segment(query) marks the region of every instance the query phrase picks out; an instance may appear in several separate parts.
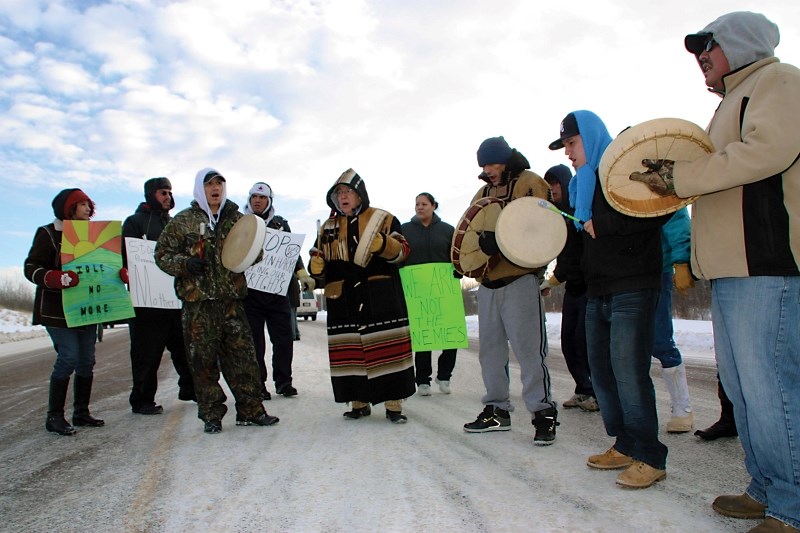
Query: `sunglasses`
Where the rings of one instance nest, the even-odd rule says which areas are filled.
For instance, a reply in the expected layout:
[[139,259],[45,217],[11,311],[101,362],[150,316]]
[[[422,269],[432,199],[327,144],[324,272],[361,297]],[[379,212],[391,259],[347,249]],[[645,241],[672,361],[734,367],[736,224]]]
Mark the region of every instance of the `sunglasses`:
[[718,43],[712,38],[705,43],[705,44],[703,48],[703,51],[710,53],[710,52]]

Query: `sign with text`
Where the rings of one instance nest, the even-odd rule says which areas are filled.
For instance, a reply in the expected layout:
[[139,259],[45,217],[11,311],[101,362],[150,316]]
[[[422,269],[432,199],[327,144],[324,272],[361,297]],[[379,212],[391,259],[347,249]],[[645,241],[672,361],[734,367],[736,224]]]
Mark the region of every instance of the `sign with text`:
[[176,295],[174,288],[174,278],[161,270],[155,263],[154,255],[155,241],[126,237],[125,241],[129,278],[130,296],[134,307],[142,307],[168,309],[182,309],[182,304]]
[[74,271],[79,277],[79,285],[62,291],[64,313],[68,327],[74,327],[126,319],[135,315],[127,289],[119,277],[119,272],[122,267],[121,246],[121,221],[95,221],[65,220],[63,227],[61,252],[62,270]]
[[289,284],[304,242],[305,234],[296,234],[270,228],[268,227],[264,245],[263,259],[244,271],[248,288],[264,292],[281,295],[287,295]]
[[452,348],[464,348],[468,346],[467,328],[460,282],[453,277],[453,267],[451,263],[430,263],[403,267],[400,271],[409,317],[413,351],[428,351]]

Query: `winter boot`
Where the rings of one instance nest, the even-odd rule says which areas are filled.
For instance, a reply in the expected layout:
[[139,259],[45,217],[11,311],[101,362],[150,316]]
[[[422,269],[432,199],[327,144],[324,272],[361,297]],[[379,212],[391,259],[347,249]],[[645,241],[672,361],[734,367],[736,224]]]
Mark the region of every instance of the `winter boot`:
[[80,426],[99,427],[104,425],[104,420],[93,418],[89,411],[89,403],[91,395],[93,376],[80,376],[76,374],[74,382],[74,395],[73,416],[72,421],[75,426]]
[[669,368],[662,368],[662,376],[667,386],[671,400],[671,417],[667,425],[667,433],[684,433],[690,431],[693,427],[693,416],[685,370],[685,365],[682,363],[677,366]]
[[720,419],[709,427],[703,430],[696,430],[695,435],[705,440],[712,441],[724,437],[734,437],[738,436],[734,418],[733,406],[726,394],[720,382],[718,382],[718,396],[720,400],[721,408],[721,412]]
[[69,386],[69,377],[60,379],[51,378],[49,394],[49,404],[45,427],[47,431],[61,435],[72,435],[76,433],[75,428],[68,423],[64,417],[64,407]]

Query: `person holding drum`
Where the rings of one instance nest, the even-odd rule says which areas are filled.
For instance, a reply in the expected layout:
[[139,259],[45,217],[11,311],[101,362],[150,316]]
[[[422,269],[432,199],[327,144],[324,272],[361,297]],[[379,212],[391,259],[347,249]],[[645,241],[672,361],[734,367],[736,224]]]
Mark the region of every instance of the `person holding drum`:
[[[178,383],[179,389],[178,398],[183,401],[196,401],[193,380],[187,361],[180,309],[165,309],[146,307],[135,307],[135,317],[129,318],[130,352],[132,375],[132,386],[129,401],[133,413],[144,415],[155,415],[163,413],[163,407],[155,402],[158,383],[158,371],[165,348],[169,350],[173,365],[179,376]],[[169,211],[175,206],[170,179],[164,177],[154,177],[144,182],[144,201],[139,205],[135,212],[122,223],[122,261],[126,264],[125,237],[156,241],[170,219]]]
[[386,418],[396,424],[406,423],[407,417],[402,412],[402,401],[416,391],[409,324],[399,269],[409,255],[409,246],[401,232],[401,224],[392,214],[371,206],[364,181],[353,169],[348,169],[336,181],[326,195],[327,204],[332,208],[331,216],[321,226],[309,263],[310,272],[325,292],[328,313],[327,318],[328,345],[333,393],[336,402],[349,402],[352,408],[342,415],[348,419],[357,419],[371,415],[371,404],[385,403]]
[[212,435],[222,430],[222,419],[227,412],[226,397],[219,383],[220,369],[236,400],[236,424],[267,426],[277,423],[279,419],[266,413],[261,402],[261,386],[252,335],[242,303],[248,292],[244,274],[227,270],[222,263],[223,244],[236,223],[242,216],[236,204],[226,198],[225,177],[212,168],[203,168],[195,176],[194,199],[189,207],[178,213],[165,227],[158,240],[155,250],[156,263],[164,272],[175,277],[176,294],[183,302],[182,320],[198,405],[198,417],[204,421],[204,431]]
[[721,16],[696,33],[685,36],[684,47],[693,54],[710,90],[723,97],[706,131],[716,150],[690,161],[645,159],[642,170],[631,174],[629,179],[643,183],[659,196],[698,197],[692,208],[692,274],[712,282],[712,318],[719,375],[724,389],[734,406],[733,412],[751,481],[744,494],[719,496],[711,506],[718,513],[735,518],[766,518],[753,531],[800,531],[800,391],[800,172],[800,69],[780,62],[773,52],[780,39],[778,26],[761,14],[735,11]]
[[[544,275],[544,267],[528,268],[517,266],[501,253],[493,227],[485,227],[478,238],[480,248],[487,259],[494,258],[493,265],[478,279],[479,337],[480,342],[479,359],[486,393],[481,400],[485,407],[475,420],[464,425],[464,431],[471,433],[511,430],[510,412],[515,409],[510,399],[508,368],[510,343],[519,363],[523,387],[522,396],[535,428],[534,445],[551,445],[556,439],[557,413],[556,404],[551,398],[550,378],[546,363],[547,343],[543,309],[539,290],[540,280]],[[479,178],[487,183],[473,196],[472,205],[486,198],[498,199],[504,207],[523,197],[549,198],[549,187],[543,179],[529,170],[530,164],[520,152],[511,148],[502,136],[483,140],[477,152],[478,165],[484,169]]]
[[[562,303],[560,340],[563,355],[568,369],[576,384],[573,396],[562,403],[564,408],[580,408],[585,411],[596,412],[599,408],[592,384],[587,352],[585,323],[586,305],[586,284],[580,262],[583,249],[582,236],[570,220],[565,218],[564,222],[568,228],[566,244],[558,257],[552,276],[542,282],[540,287],[544,296],[549,295],[549,289],[564,283],[565,287]],[[573,215],[574,209],[569,205],[568,192],[572,174],[568,167],[562,164],[551,167],[545,174],[544,179],[550,186],[554,206],[564,212]]]
[[[273,294],[248,287],[248,295],[244,302],[246,314],[252,331],[262,384],[261,390],[263,399],[268,400],[272,398],[266,387],[267,371],[265,360],[266,344],[264,330],[266,325],[272,347],[272,357],[273,379],[277,393],[286,397],[296,396],[298,392],[292,383],[292,368],[294,332],[292,326],[294,320],[288,295]],[[267,227],[287,232],[291,232],[288,222],[275,214],[272,188],[264,182],[257,182],[251,187],[247,203],[244,209],[245,214],[254,214],[263,220]],[[299,288],[298,278],[312,291],[316,283],[306,272],[302,259],[298,257],[294,273],[290,280],[289,291]]]
[[645,488],[666,477],[667,447],[658,440],[658,423],[654,387],[649,373],[654,340],[655,314],[661,280],[662,259],[660,229],[668,217],[637,218],[623,214],[610,206],[599,184],[598,170],[601,157],[612,140],[605,125],[597,115],[589,111],[575,111],[567,115],[561,123],[559,138],[549,145],[550,150],[564,149],[576,173],[569,185],[570,204],[583,224],[575,223],[583,233],[583,270],[587,286],[586,331],[588,356],[593,386],[607,433],[616,440],[606,452],[588,457],[587,465],[596,469],[625,469],[617,478],[617,485],[635,488]]
[[[450,250],[454,228],[442,220],[435,212],[439,205],[430,193],[424,192],[415,197],[415,215],[410,222],[402,224],[402,233],[410,245],[411,253],[406,262],[406,266],[429,263],[450,262]],[[436,382],[443,394],[451,394],[450,381],[456,361],[457,348],[444,349],[438,358]],[[431,351],[415,352],[416,380],[420,396],[431,396]]]
[[[61,251],[63,220],[88,220],[95,214],[95,204],[82,190],[74,188],[61,190],[51,202],[56,220],[38,228],[24,266],[24,276],[36,285],[32,324],[45,326],[56,352],[56,357],[50,377],[48,408],[45,427],[47,431],[61,435],[68,436],[76,433],[75,426],[99,427],[104,425],[104,421],[91,416],[89,409],[93,380],[93,369],[95,362],[96,324],[73,327],[67,327],[62,301],[62,290],[77,286],[81,280],[77,272],[61,270]],[[66,422],[64,410],[70,379],[74,372],[74,400],[72,424]],[[120,278],[127,283],[127,270],[120,270]]]

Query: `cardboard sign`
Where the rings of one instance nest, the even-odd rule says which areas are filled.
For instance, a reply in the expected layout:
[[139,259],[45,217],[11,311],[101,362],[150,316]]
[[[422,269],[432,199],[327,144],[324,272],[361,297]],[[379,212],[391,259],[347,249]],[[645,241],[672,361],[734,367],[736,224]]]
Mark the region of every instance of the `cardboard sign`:
[[270,228],[267,228],[267,235],[265,241],[262,261],[245,270],[245,274],[248,288],[264,292],[281,295],[287,295],[292,274],[294,273],[298,257],[301,252],[305,235],[290,233]]
[[64,313],[68,327],[74,327],[126,319],[135,316],[130,297],[124,284],[119,277],[119,271],[122,267],[121,246],[121,221],[94,221],[66,220],[63,227],[61,255],[62,269],[77,273],[80,281],[77,286],[62,291]]
[[157,241],[126,237],[125,241],[129,279],[130,296],[134,307],[142,307],[168,309],[182,309],[182,304],[176,295],[174,288],[174,278],[164,272],[156,265],[154,257],[154,249]]
[[452,348],[464,348],[468,346],[467,328],[460,282],[453,277],[453,266],[449,263],[430,263],[403,267],[400,272],[409,318],[413,351],[428,351]]

